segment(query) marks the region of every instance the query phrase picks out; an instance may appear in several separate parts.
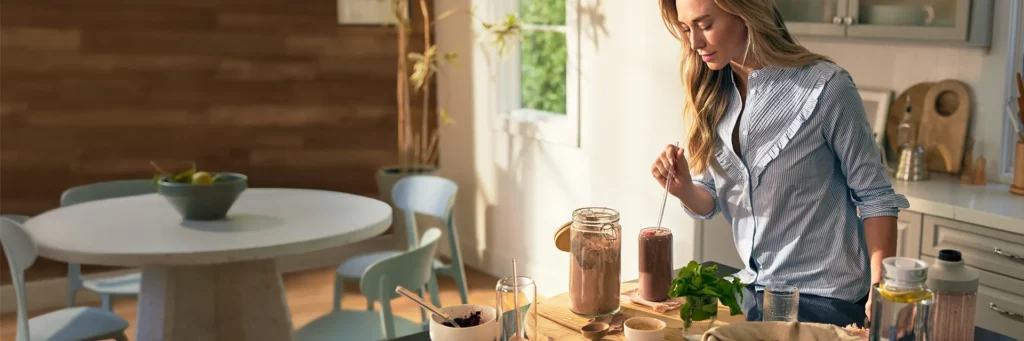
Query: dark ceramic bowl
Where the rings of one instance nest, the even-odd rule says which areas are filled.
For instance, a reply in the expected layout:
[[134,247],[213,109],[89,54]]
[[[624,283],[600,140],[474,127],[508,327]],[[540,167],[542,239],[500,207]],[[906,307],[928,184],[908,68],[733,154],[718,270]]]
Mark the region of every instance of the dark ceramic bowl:
[[215,220],[225,218],[227,213],[239,196],[247,187],[247,178],[244,174],[232,173],[213,173],[222,177],[212,184],[202,185],[195,185],[188,183],[176,183],[160,180],[158,184],[159,193],[168,200],[173,207],[187,220]]

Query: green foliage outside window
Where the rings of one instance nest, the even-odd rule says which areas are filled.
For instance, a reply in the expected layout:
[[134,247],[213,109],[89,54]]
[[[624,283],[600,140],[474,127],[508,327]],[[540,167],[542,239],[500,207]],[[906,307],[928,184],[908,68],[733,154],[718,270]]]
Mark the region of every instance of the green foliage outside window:
[[525,23],[536,25],[547,25],[560,26],[565,25],[566,9],[565,5],[567,0],[520,0],[521,21]]
[[[553,31],[524,30],[521,34],[523,39],[521,50],[521,107],[530,109],[561,114],[566,114],[566,87],[567,55],[566,37],[564,33]],[[521,0],[522,21],[528,24],[539,25],[565,25],[565,0]]]

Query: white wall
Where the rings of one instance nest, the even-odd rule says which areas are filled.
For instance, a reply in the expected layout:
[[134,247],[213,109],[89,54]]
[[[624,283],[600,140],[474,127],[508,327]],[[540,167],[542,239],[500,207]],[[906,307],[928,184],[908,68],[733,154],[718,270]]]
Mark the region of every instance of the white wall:
[[[511,275],[511,258],[518,259],[521,272],[538,280],[540,294],[551,295],[568,290],[568,255],[556,250],[551,239],[556,228],[571,218],[572,209],[588,206],[606,206],[621,210],[624,232],[622,277],[626,279],[637,276],[636,234],[640,228],[655,225],[662,192],[649,175],[649,166],[664,144],[683,140],[680,81],[678,75],[678,45],[664,29],[656,1],[589,1],[583,6],[597,5],[596,12],[603,17],[603,28],[592,29],[584,16],[584,50],[593,49],[582,64],[580,149],[515,137],[491,129],[496,99],[489,89],[493,80],[486,67],[493,54],[472,43],[467,16],[451,17],[437,26],[438,42],[444,51],[455,51],[464,62],[439,80],[442,100],[457,124],[443,129],[441,164],[443,174],[461,185],[456,208],[456,219],[467,264],[499,276]],[[842,43],[808,39],[801,39],[810,49],[830,56],[850,71],[859,86],[891,89],[897,94],[914,83],[952,78],[961,79],[975,91],[975,115],[1001,115],[1004,55],[1006,18],[998,18],[991,50],[874,43]],[[670,198],[664,224],[676,230],[675,260],[677,268],[695,256],[694,235],[700,224],[688,218]],[[1002,133],[1000,120],[975,120],[970,133],[980,140],[991,171],[997,169],[999,139]],[[486,14],[487,0],[437,0],[437,12],[457,7],[476,6]],[[1007,0],[997,0],[997,12],[1008,7]],[[705,245],[709,248],[733,247],[729,245]]]
[[[438,26],[438,43],[449,48],[454,46],[464,62],[462,68],[453,71],[441,86],[441,98],[453,98],[446,106],[457,123],[443,132],[441,164],[443,173],[461,185],[456,212],[463,252],[470,264],[502,276],[510,275],[511,259],[517,258],[522,272],[537,279],[541,294],[555,294],[568,290],[568,255],[555,249],[552,237],[558,226],[570,220],[572,209],[590,206],[607,206],[621,211],[623,224],[622,278],[627,279],[637,277],[636,236],[640,228],[655,225],[662,196],[661,187],[650,177],[649,168],[658,152],[667,144],[681,140],[683,133],[678,65],[678,45],[666,31],[661,21],[656,2],[602,1],[596,12],[605,17],[604,28],[595,40],[590,29],[583,43],[585,50],[596,50],[581,66],[581,148],[573,148],[509,136],[491,129],[495,99],[488,91],[490,79],[486,67],[488,57],[479,49],[470,50],[464,16]],[[676,234],[675,250],[677,267],[693,257],[692,236],[694,223],[678,207],[678,202],[669,201],[663,225],[674,227]],[[486,1],[442,0],[436,4],[438,10],[475,5],[486,11]]]

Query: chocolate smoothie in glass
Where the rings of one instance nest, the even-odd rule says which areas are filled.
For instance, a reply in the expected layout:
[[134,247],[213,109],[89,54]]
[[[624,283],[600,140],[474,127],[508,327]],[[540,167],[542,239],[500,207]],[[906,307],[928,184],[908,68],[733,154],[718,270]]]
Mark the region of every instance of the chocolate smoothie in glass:
[[667,300],[673,278],[672,271],[672,232],[666,228],[643,228],[638,236],[639,250],[639,273],[640,297],[650,302],[659,302]]

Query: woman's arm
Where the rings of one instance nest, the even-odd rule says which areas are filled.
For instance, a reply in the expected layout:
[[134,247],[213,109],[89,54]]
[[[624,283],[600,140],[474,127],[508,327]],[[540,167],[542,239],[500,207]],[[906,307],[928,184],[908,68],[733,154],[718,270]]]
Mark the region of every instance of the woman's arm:
[[895,217],[887,216],[870,217],[864,220],[864,228],[871,270],[871,279],[870,283],[873,285],[881,281],[882,275],[882,259],[896,255],[897,227],[897,221]]
[[705,219],[709,219],[717,212],[716,201],[712,194],[713,186],[711,190],[703,184],[691,183],[688,186],[684,185],[678,196],[684,208],[692,215],[697,218]]
[[659,155],[652,166],[652,174],[661,186],[665,188],[667,179],[671,175],[673,180],[668,188],[670,194],[678,198],[685,211],[692,217],[696,219],[710,219],[718,210],[715,185],[709,169],[695,177],[691,176],[684,150],[669,144]]

